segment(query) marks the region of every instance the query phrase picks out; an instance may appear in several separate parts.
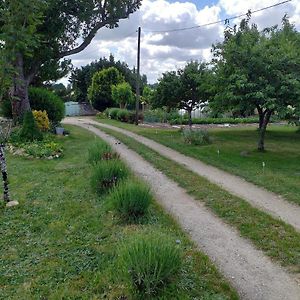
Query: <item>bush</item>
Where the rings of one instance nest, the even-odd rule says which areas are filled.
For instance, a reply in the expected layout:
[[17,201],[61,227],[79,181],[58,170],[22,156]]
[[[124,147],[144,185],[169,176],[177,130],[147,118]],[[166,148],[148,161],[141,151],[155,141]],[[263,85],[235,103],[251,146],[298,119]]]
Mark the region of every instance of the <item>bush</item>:
[[1,116],[2,116],[6,118],[12,118],[12,108],[10,100],[6,98],[5,98],[0,102]]
[[141,296],[153,299],[152,297],[156,296],[162,288],[175,279],[181,267],[181,254],[174,241],[164,235],[155,232],[154,234],[138,234],[121,249],[121,267],[127,280],[137,293]]
[[[202,125],[209,124],[236,124],[255,123],[259,123],[258,118],[254,117],[250,118],[193,118],[192,120],[193,124],[204,124]],[[185,116],[184,118],[177,118],[170,120],[170,124],[173,125],[188,125],[188,120]]]
[[119,160],[106,160],[94,166],[91,182],[93,189],[100,195],[108,191],[116,185],[120,181],[128,177],[129,171],[127,167]]
[[37,88],[31,87],[29,90],[29,96],[31,108],[37,110],[46,111],[51,122],[55,123],[59,123],[64,117],[65,113],[65,106],[62,100],[55,94],[45,89],[41,88]]
[[118,158],[118,154],[114,152],[113,151],[110,146],[102,142],[98,141],[97,140],[88,150],[88,162],[91,164],[96,164],[100,161],[105,160],[115,159]]
[[48,116],[46,111],[39,111],[33,110],[32,112],[38,128],[39,128],[40,131],[48,131],[50,129],[50,125]]
[[117,119],[122,122],[129,122],[130,114],[130,112],[128,110],[124,109],[119,109],[117,113]]
[[152,197],[149,188],[142,183],[137,181],[130,182],[128,181],[124,181],[119,184],[113,191],[110,197],[111,202],[113,207],[120,215],[124,220],[129,221],[135,221],[146,214],[148,210]]
[[187,143],[193,145],[205,145],[210,143],[211,142],[210,137],[208,131],[204,130],[200,130],[184,129],[182,133],[185,143]]
[[21,140],[24,141],[28,142],[29,141],[41,140],[43,139],[43,135],[42,134],[39,130],[36,123],[32,112],[31,111],[27,111],[24,116],[24,118],[22,128],[19,134]]
[[[124,109],[116,108],[109,108],[105,110],[104,113],[108,118],[121,121],[122,122],[134,123],[135,121],[135,112]],[[143,115],[141,114],[139,114],[139,120],[141,120],[143,119]]]

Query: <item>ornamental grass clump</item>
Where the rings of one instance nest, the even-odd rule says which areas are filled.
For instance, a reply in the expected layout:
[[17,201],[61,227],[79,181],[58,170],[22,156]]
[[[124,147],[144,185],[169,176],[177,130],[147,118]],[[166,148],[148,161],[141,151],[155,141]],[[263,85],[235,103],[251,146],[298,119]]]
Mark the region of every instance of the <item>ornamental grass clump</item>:
[[106,193],[118,183],[122,180],[128,177],[129,171],[127,167],[119,160],[105,160],[95,165],[93,171],[91,179],[91,183],[94,190],[100,195]]
[[167,285],[176,280],[180,270],[182,261],[181,252],[175,241],[164,235],[156,232],[157,233],[139,234],[133,237],[120,251],[120,256],[121,268],[127,281],[136,294],[147,299],[152,299],[160,293]]
[[211,139],[208,131],[206,130],[200,130],[202,129],[196,130],[189,129],[185,129],[182,131],[182,135],[185,143],[193,145],[206,145],[211,143]]
[[137,181],[129,181],[127,180],[120,183],[112,192],[110,196],[110,200],[112,205],[114,209],[118,212],[122,219],[128,222],[135,222],[140,218],[147,214],[150,203],[151,203],[152,197],[150,190],[146,185],[141,182]]
[[116,159],[119,157],[117,153],[113,151],[111,147],[103,142],[98,141],[91,145],[91,146],[88,150],[88,162],[91,164],[96,164],[101,161],[106,160]]

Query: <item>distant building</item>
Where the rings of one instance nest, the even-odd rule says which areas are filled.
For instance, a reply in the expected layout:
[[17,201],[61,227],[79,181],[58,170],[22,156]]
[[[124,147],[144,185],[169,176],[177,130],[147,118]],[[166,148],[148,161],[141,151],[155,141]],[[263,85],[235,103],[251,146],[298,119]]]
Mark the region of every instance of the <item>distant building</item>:
[[69,101],[71,102],[65,102],[65,112],[66,116],[87,116],[96,115],[97,113],[97,111],[92,107],[90,103],[84,102],[83,103],[73,102]]

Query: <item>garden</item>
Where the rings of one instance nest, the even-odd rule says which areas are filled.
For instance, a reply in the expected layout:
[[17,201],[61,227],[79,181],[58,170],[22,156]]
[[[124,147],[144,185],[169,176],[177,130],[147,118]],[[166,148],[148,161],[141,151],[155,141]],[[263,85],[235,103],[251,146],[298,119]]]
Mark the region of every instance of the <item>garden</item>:
[[1,277],[1,295],[5,298],[13,299],[42,297],[53,298],[82,298],[83,291],[86,298],[98,297],[111,299],[141,297],[148,299],[158,297],[177,298],[195,298],[207,297],[227,299],[238,299],[237,294],[221,276],[206,256],[200,252],[172,219],[156,204],[148,187],[133,175],[129,169],[109,146],[85,130],[74,127],[67,127],[71,134],[61,141],[64,151],[64,156],[55,160],[35,160],[8,154],[7,160],[12,198],[19,201],[20,205],[12,210],[7,209],[2,211],[1,220],[3,236],[0,243],[2,251],[0,263]]

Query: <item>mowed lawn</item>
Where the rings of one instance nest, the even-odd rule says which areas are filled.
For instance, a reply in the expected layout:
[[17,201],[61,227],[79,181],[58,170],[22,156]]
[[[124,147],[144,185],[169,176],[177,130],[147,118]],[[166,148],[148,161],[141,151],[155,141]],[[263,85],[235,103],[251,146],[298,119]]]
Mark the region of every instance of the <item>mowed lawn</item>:
[[177,282],[163,291],[162,299],[209,299],[238,299],[237,294],[218,272],[206,256],[197,250],[193,244],[169,216],[153,202],[148,217],[140,224],[125,224],[110,210],[106,196],[100,197],[95,194],[90,187],[91,166],[87,164],[87,149],[96,139],[85,130],[70,126],[71,136],[60,138],[65,150],[64,157],[57,160],[34,160],[8,155],[8,165],[12,198],[20,202],[19,207],[8,209],[0,205],[0,226],[1,230],[0,249],[0,299],[135,299],[122,277],[118,262],[119,249],[125,245],[127,239],[137,232],[163,232],[175,241],[179,239],[183,254],[183,265]]
[[[164,145],[174,149],[184,154],[195,158],[224,170],[242,177],[249,181],[281,195],[288,200],[300,205],[300,133],[292,126],[281,126],[271,125],[268,129],[265,143],[266,151],[262,153],[256,150],[258,134],[256,127],[231,128],[209,129],[212,140],[212,144],[203,146],[195,146],[184,143],[181,133],[175,129],[161,129],[140,127],[111,120],[101,120],[97,119],[101,122],[124,128],[132,131],[154,140]],[[263,171],[263,163],[266,165]]]

